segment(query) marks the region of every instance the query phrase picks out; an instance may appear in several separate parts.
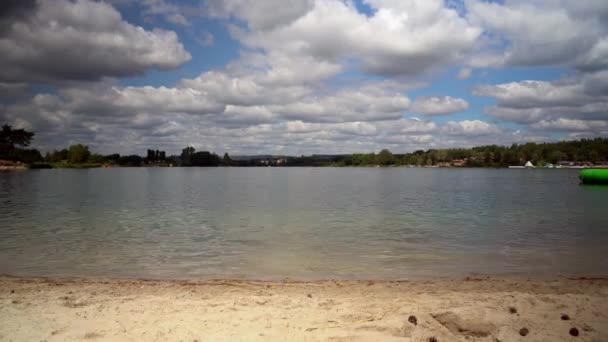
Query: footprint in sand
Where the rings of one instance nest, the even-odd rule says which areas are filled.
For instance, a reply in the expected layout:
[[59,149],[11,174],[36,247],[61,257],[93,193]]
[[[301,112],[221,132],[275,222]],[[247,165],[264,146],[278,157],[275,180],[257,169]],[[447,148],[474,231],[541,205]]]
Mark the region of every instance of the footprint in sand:
[[84,339],[95,339],[104,337],[104,335],[100,333],[94,332],[88,332],[84,335]]
[[398,337],[409,337],[410,335],[407,331],[403,331],[403,330],[395,327],[379,325],[375,324],[368,324],[355,328],[358,330],[373,331],[387,334]]
[[472,337],[486,337],[492,335],[496,330],[496,326],[491,323],[483,321],[482,317],[477,317],[474,319],[470,319],[464,318],[453,312],[445,312],[443,313],[430,315],[453,334],[465,336],[465,338]]
[[72,308],[79,308],[84,307],[89,305],[91,303],[89,303],[85,301],[78,301],[74,299],[67,299],[69,300],[65,300],[63,304],[65,307]]
[[322,308],[328,309],[336,305],[337,305],[334,300],[330,299],[329,299],[322,302],[318,303],[318,306]]

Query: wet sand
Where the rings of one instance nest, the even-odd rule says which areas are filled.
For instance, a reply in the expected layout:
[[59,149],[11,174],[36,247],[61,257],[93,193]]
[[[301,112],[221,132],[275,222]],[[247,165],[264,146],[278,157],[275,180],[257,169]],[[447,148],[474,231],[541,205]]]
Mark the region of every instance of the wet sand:
[[295,282],[207,281],[163,281],[80,279],[55,279],[0,277],[0,341],[257,341],[536,341],[608,341],[608,279],[556,279],[548,280],[502,279],[424,280],[393,282],[351,281]]

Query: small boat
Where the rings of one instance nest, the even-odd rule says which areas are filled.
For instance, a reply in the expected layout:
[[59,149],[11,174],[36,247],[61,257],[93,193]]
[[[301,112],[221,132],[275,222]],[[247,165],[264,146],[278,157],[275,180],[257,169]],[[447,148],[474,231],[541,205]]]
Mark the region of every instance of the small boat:
[[595,184],[608,185],[608,169],[584,169],[579,173],[579,178],[583,184]]
[[513,169],[526,169],[535,168],[535,166],[530,162],[532,161],[527,161],[524,166],[508,166],[508,168]]

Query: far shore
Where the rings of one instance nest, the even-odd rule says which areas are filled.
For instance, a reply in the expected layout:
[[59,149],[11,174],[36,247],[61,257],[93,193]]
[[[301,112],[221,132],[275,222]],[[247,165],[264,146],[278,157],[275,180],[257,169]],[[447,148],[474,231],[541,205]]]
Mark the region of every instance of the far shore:
[[608,341],[608,278],[570,278],[536,279],[514,278],[476,278],[397,281],[348,281],[332,280],[311,282],[223,280],[212,281],[88,279],[62,279],[1,276],[0,281],[0,341],[78,341],[83,340],[118,341],[423,341]]
[[523,166],[502,167],[492,166],[463,166],[441,165],[360,165],[355,166],[351,165],[347,166],[343,165],[328,165],[306,166],[226,166],[222,165],[216,166],[190,166],[168,165],[150,165],[132,166],[110,165],[88,163],[82,164],[38,163],[30,165],[25,164],[13,166],[0,166],[0,171],[23,170],[32,169],[36,170],[41,169],[103,169],[126,168],[219,168],[285,168],[297,168],[301,167],[324,168],[411,168],[468,169],[549,169],[553,170],[570,169],[582,170],[583,169],[607,169],[608,165],[573,166],[547,167],[539,167],[527,168]]

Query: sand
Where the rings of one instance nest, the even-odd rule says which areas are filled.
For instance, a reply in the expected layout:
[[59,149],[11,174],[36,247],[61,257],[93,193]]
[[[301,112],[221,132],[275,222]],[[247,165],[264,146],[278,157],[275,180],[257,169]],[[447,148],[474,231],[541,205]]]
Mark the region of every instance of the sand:
[[[70,280],[0,277],[0,340],[7,341],[292,341],[595,341],[608,341],[608,279],[568,279],[536,280],[512,279],[480,279],[385,282],[351,281],[330,281],[307,283],[285,282],[213,281],[204,282],[78,279]],[[571,336],[570,331],[577,328],[578,336]]]

